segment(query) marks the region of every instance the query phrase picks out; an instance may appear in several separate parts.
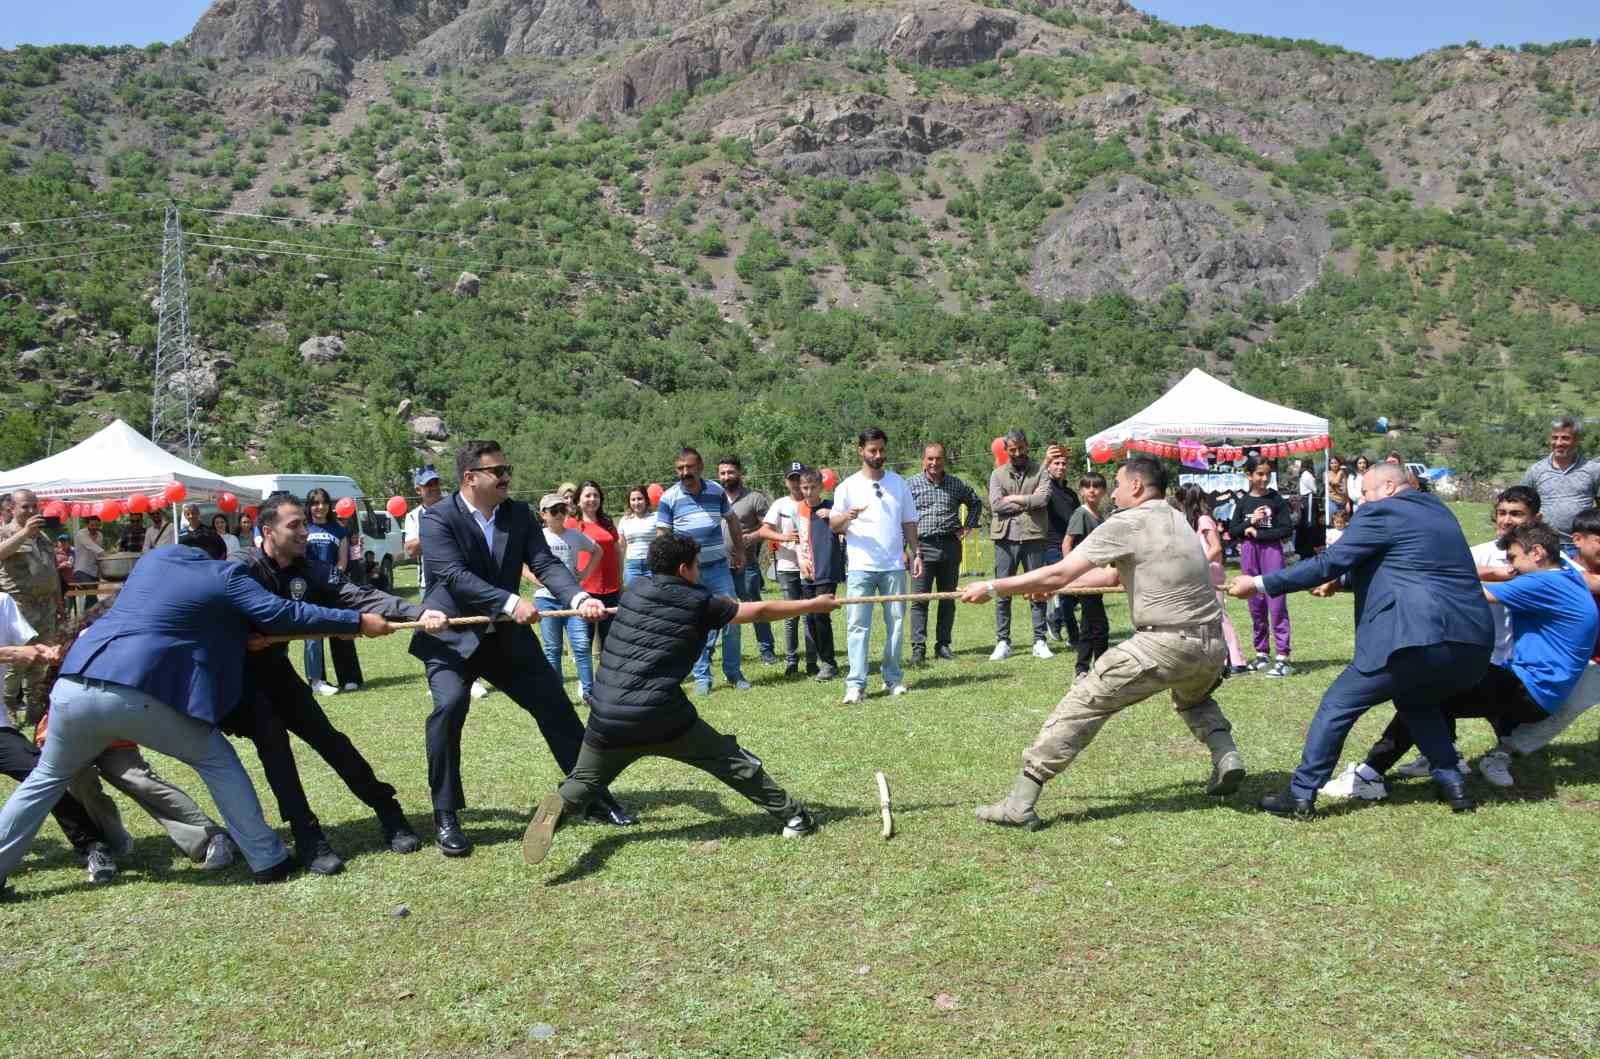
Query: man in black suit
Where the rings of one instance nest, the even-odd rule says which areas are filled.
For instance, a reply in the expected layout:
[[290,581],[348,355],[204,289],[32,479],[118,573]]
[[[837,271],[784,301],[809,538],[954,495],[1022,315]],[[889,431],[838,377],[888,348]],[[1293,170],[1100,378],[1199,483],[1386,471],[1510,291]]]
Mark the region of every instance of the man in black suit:
[[1494,627],[1465,537],[1455,516],[1434,495],[1416,490],[1402,465],[1376,464],[1363,478],[1364,502],[1337,543],[1313,559],[1262,576],[1238,575],[1230,586],[1231,596],[1247,599],[1259,592],[1274,596],[1305,588],[1326,595],[1342,580],[1355,592],[1355,658],[1326,691],[1311,722],[1300,763],[1286,791],[1265,796],[1260,807],[1281,816],[1307,816],[1314,812],[1315,795],[1331,776],[1349,731],[1367,709],[1391,700],[1428,759],[1440,797],[1458,812],[1473,809],[1440,704],[1478,683],[1487,671]]
[[[518,595],[524,564],[559,601],[593,622],[604,616],[603,604],[587,595],[547,545],[542,527],[525,502],[508,500],[512,472],[497,441],[467,440],[457,455],[459,491],[424,510],[418,524],[429,579],[423,605],[452,617],[479,615],[510,618],[509,622],[447,627],[439,633],[416,632],[409,651],[424,662],[434,707],[426,723],[428,765],[438,846],[446,856],[464,856],[472,849],[459,824],[458,813],[465,803],[460,773],[461,732],[470,706],[469,688],[481,676],[532,715],[564,775],[575,766],[585,731],[557,673],[550,667],[529,625],[539,618],[534,602]],[[636,822],[606,793],[594,803],[590,818],[618,825]]]

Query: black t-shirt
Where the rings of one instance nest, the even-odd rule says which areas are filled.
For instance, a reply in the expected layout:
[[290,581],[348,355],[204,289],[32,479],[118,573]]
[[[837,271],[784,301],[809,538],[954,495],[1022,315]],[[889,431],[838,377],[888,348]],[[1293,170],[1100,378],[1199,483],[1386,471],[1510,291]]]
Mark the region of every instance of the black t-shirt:
[[599,748],[666,742],[688,729],[698,716],[682,685],[702,651],[709,633],[730,623],[738,614],[738,602],[669,574],[634,579],[625,589],[607,637],[593,692],[594,702],[584,740]]

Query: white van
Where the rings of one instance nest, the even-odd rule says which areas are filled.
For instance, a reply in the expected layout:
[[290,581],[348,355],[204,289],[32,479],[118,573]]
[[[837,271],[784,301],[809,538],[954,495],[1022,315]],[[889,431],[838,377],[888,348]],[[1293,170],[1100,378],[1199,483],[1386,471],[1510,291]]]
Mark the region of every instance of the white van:
[[358,505],[357,518],[361,532],[369,583],[385,591],[393,589],[393,568],[405,559],[402,543],[402,525],[384,510],[365,495],[354,479],[346,476],[303,474],[230,475],[230,480],[259,491],[264,498],[275,492],[287,492],[303,500],[310,490],[319,487],[326,490],[335,502],[344,497],[352,497]]

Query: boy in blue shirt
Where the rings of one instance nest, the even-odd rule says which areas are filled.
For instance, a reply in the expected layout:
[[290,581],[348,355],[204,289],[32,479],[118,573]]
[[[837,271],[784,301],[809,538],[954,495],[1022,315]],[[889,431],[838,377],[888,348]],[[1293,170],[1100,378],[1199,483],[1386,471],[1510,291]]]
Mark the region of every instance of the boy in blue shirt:
[[[1505,607],[1511,618],[1514,646],[1510,665],[1492,665],[1480,683],[1441,705],[1446,718],[1485,717],[1502,739],[1519,725],[1537,723],[1558,712],[1588,665],[1600,622],[1584,575],[1564,562],[1558,534],[1546,524],[1538,521],[1517,527],[1509,536],[1506,553],[1517,574],[1511,581],[1484,586],[1486,598]],[[1413,744],[1404,716],[1397,714],[1356,772],[1368,790],[1355,792],[1357,797],[1380,798],[1386,794],[1381,777]]]

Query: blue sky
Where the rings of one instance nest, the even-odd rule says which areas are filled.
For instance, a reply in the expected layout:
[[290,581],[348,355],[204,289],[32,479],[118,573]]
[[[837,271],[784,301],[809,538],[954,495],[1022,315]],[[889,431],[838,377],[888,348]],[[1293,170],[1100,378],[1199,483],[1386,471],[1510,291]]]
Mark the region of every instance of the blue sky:
[[[1136,6],[1167,21],[1185,25],[1207,23],[1236,31],[1316,39],[1383,57],[1408,57],[1439,45],[1475,39],[1485,44],[1537,42],[1600,36],[1600,4],[1593,0],[1344,0],[1340,3],[1300,0],[1133,0]],[[9,9],[0,21],[0,48],[25,43],[144,44],[178,39],[187,33],[208,3],[204,0],[4,0]]]

